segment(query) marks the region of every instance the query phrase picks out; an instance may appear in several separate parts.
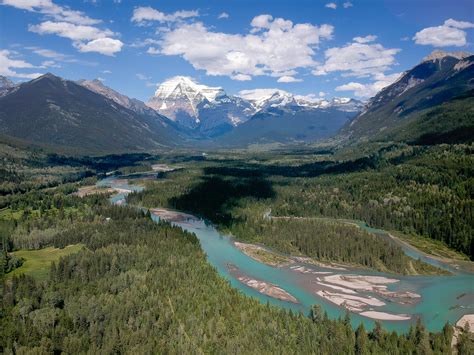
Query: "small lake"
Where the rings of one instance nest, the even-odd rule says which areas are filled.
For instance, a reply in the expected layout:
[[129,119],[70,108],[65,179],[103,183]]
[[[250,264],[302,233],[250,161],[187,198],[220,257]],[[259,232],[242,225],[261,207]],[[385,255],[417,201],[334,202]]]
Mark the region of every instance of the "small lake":
[[[222,234],[210,223],[192,215],[183,214],[178,218],[171,220],[173,224],[195,234],[199,240],[208,260],[231,285],[249,296],[257,298],[263,303],[267,303],[307,314],[312,304],[320,304],[330,318],[345,317],[346,309],[328,301],[314,293],[307,285],[315,280],[317,274],[335,273],[333,270],[313,265],[302,264],[306,269],[314,271],[314,274],[305,274],[297,272],[289,267],[272,267],[257,261],[245,254],[236,247],[232,238]],[[337,270],[337,274],[344,275],[380,276],[400,280],[389,285],[387,290],[393,292],[412,292],[420,295],[421,299],[414,304],[405,304],[384,300],[385,304],[375,310],[395,314],[403,314],[411,316],[410,320],[396,321],[381,321],[386,329],[404,332],[420,317],[429,331],[439,331],[448,320],[453,325],[462,315],[474,313],[474,274],[457,270],[450,265],[421,253],[406,244],[399,244],[408,256],[425,261],[430,264],[450,271],[454,274],[450,276],[401,276],[360,269]],[[276,285],[292,295],[298,300],[299,304],[283,301],[264,295],[242,283],[229,272],[229,264],[236,266],[240,272],[249,277]],[[98,182],[97,186],[104,186],[132,191],[141,191],[142,187],[128,183],[127,180],[142,178],[147,174],[132,174],[134,175],[108,177]],[[352,323],[356,327],[361,321],[369,329],[373,327],[374,320],[351,312]],[[384,231],[372,228],[358,221],[360,226],[381,237],[387,236]],[[111,197],[111,203],[125,203],[126,192]],[[159,217],[152,214],[154,220],[159,221]]]

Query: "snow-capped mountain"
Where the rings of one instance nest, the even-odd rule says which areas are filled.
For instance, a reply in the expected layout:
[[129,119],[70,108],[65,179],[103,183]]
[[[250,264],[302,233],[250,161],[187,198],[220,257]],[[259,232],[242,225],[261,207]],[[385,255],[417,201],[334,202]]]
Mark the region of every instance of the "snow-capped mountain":
[[347,98],[335,98],[331,100],[315,99],[308,97],[298,96],[283,90],[275,89],[257,89],[241,91],[238,96],[228,95],[221,87],[211,87],[197,83],[193,79],[183,76],[176,76],[160,84],[154,95],[149,101],[147,105],[168,118],[189,129],[196,131],[205,136],[216,136],[226,132],[244,123],[257,114],[268,113],[272,115],[292,114],[303,110],[310,114],[312,110],[335,110],[352,113],[361,111],[363,104],[359,101]]
[[16,86],[16,84],[5,76],[0,75],[0,97],[5,95],[6,94],[12,89]]
[[245,90],[240,92],[239,95],[250,102],[255,110],[255,113],[260,112],[264,112],[274,108],[284,109],[288,111],[299,108],[327,109],[334,108],[347,112],[358,112],[362,109],[364,104],[360,101],[349,98],[339,97],[335,97],[329,100],[299,95],[294,95],[283,90],[275,89],[257,89],[253,90]]
[[219,87],[211,87],[199,84],[188,77],[182,76],[176,76],[160,84],[153,97],[148,101],[147,105],[161,114],[182,125],[188,128],[197,129],[203,133],[208,133],[212,135],[216,132],[230,129],[238,124],[247,120],[254,112],[250,104],[237,97],[227,95],[223,89]]
[[221,87],[210,87],[195,83],[191,78],[183,76],[176,76],[160,84],[154,95],[149,101],[147,105],[170,119],[190,128],[194,128],[198,126],[200,122],[198,105],[202,103],[210,103],[215,101],[217,96],[225,94]]
[[104,85],[102,81],[98,79],[93,80],[80,80],[76,83],[94,92],[102,95],[106,97],[120,105],[140,114],[146,114],[150,116],[155,116],[158,114],[152,109],[151,109],[141,101],[136,99],[130,98]]

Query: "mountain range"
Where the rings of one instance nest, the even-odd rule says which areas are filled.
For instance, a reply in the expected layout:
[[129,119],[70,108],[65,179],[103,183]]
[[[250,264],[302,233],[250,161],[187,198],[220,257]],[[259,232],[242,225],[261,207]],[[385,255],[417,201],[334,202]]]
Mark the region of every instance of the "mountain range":
[[243,96],[228,95],[221,87],[211,87],[199,84],[188,77],[176,76],[162,83],[147,104],[161,114],[176,122],[184,127],[200,134],[204,137],[216,137],[229,132],[234,128],[244,124],[257,114],[270,113],[277,117],[303,111],[316,113],[320,109],[333,109],[337,111],[356,113],[361,110],[363,105],[360,101],[343,98],[336,98],[331,101],[323,100],[309,101],[282,90],[275,89],[253,90],[247,90]]
[[[446,131],[473,125],[473,105],[468,104],[472,101],[474,85],[474,57],[471,53],[436,51],[424,58],[421,63],[403,74],[397,81],[383,89],[372,98],[361,113],[341,130],[341,134],[350,140],[384,140],[389,139],[415,141],[432,130],[441,130]],[[451,121],[453,103],[456,107],[463,106]],[[420,121],[427,121],[429,117],[430,124],[424,123],[425,128],[421,130]],[[465,122],[457,122],[460,118],[465,116]]]
[[25,83],[17,84],[0,75],[0,135],[22,140],[36,145],[95,153],[122,151],[133,151],[194,145],[245,146],[256,143],[305,143],[336,136],[338,142],[345,144],[371,140],[389,140],[428,144],[444,141],[472,141],[474,122],[473,106],[474,76],[474,56],[468,53],[436,51],[406,72],[395,82],[383,89],[366,103],[347,98],[319,99],[300,96],[278,89],[243,90],[237,95],[228,95],[223,88],[205,86],[188,77],[180,76],[172,78],[162,83],[147,103],[126,96],[108,87],[101,80],[81,80],[76,82],[63,79],[52,74],[47,74]]
[[2,88],[3,96],[0,97],[0,135],[10,136],[40,146],[71,151],[96,153],[122,151],[134,151],[148,149],[154,149],[179,143],[181,139],[180,133],[174,128],[169,120],[155,112],[139,114],[135,111],[120,104],[116,100],[95,92],[75,82],[66,80],[48,73],[36,79],[17,85]]

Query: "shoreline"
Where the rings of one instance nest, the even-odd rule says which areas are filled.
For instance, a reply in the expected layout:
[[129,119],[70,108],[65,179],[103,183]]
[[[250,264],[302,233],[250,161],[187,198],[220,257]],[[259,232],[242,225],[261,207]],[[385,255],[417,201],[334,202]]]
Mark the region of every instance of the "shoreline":
[[233,243],[235,247],[251,258],[259,262],[270,266],[277,267],[281,267],[289,264],[293,264],[295,262],[289,257],[288,257],[274,253],[261,246],[252,244],[234,241]]
[[272,283],[252,278],[244,274],[234,265],[228,263],[227,267],[232,276],[234,276],[238,281],[247,286],[266,296],[274,298],[279,300],[297,304],[301,303],[292,295],[279,286]]
[[456,347],[458,340],[458,339],[462,332],[466,323],[469,323],[470,333],[474,333],[474,314],[466,314],[461,317],[453,326],[454,333],[453,334],[451,343],[451,347],[454,348]]

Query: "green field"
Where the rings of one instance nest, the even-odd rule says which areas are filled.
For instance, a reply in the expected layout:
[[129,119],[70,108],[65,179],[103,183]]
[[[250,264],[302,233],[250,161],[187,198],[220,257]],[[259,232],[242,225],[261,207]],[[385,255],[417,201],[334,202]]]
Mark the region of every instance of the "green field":
[[74,244],[61,249],[59,248],[49,247],[38,250],[22,250],[13,252],[14,255],[26,259],[20,268],[16,269],[7,275],[7,277],[12,277],[15,275],[25,274],[33,277],[38,280],[45,280],[47,277],[50,270],[50,266],[53,261],[57,261],[62,257],[78,252],[85,246],[81,244]]

